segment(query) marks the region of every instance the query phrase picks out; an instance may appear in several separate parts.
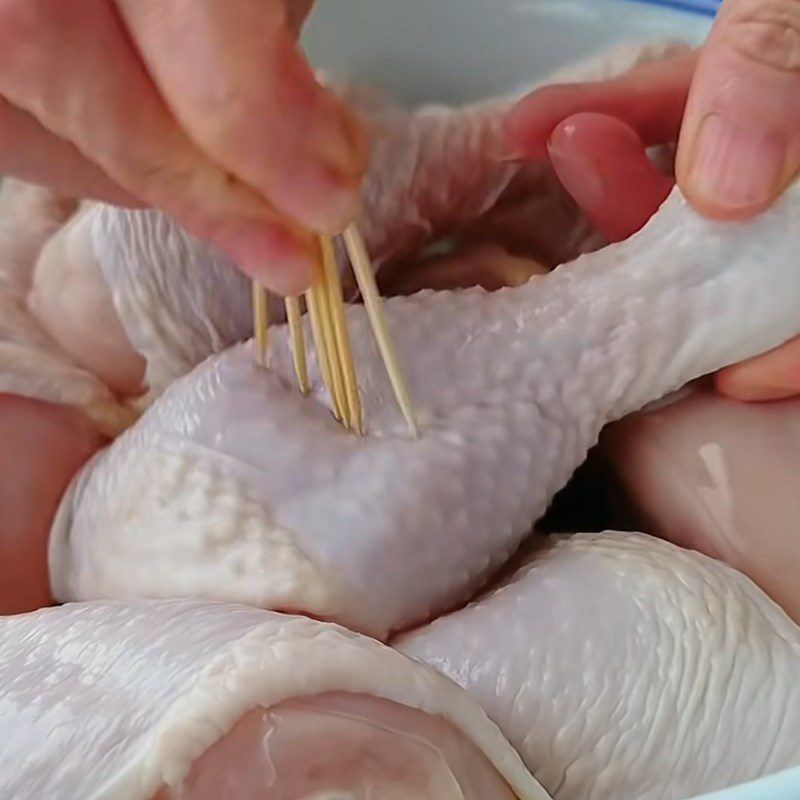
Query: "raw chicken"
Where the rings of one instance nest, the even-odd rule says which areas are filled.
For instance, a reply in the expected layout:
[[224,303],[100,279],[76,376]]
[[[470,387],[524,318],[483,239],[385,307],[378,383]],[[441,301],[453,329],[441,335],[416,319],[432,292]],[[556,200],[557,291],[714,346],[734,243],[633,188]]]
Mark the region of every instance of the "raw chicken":
[[[63,408],[10,397],[0,409],[3,425],[16,433],[23,413],[25,436],[15,435],[16,454],[7,446],[2,455],[18,468],[4,484],[8,496],[2,507],[0,551],[17,554],[14,576],[31,590],[0,601],[0,609],[8,611],[31,607],[47,596],[45,583],[21,578],[45,575],[44,563],[23,565],[22,554],[41,551],[55,500],[35,486],[62,487],[71,476],[51,462],[46,476],[31,472],[47,464],[39,455],[71,442],[62,466],[71,469],[97,446],[97,437],[82,421],[86,414],[105,435],[116,435],[136,418],[132,404],[117,398],[140,393],[146,362],[127,340],[94,248],[99,237],[98,252],[128,252],[119,243],[134,242],[126,280],[116,287],[117,305],[130,307],[129,320],[158,351],[165,385],[207,355],[243,337],[250,328],[248,286],[231,264],[185,236],[156,212],[133,214],[94,206],[73,217],[77,202],[9,179],[0,189],[0,268],[4,269],[0,296],[4,312],[0,340],[0,389],[78,407],[74,437],[64,426],[72,418]],[[463,110],[427,108],[410,115],[360,91],[351,94],[377,126],[374,178],[366,185],[367,215],[362,220],[386,269],[380,277],[385,292],[410,293],[421,287],[520,284],[544,266],[506,253],[497,241],[544,253],[549,265],[588,242],[586,224],[545,167],[504,164],[497,159],[501,100]],[[676,49],[672,44],[616,50],[595,62],[576,67],[575,77],[605,75]],[[397,260],[388,256],[407,252],[479,214],[488,205],[491,211],[458,237],[473,242],[443,257]],[[31,512],[42,518],[42,525],[30,526]],[[469,162],[475,168],[465,173],[460,161]],[[501,201],[491,205],[499,191]]]
[[[149,389],[148,401],[209,355],[252,334],[249,283],[222,254],[192,238],[157,211],[131,211],[88,203],[74,221],[47,246],[37,266],[31,305],[41,322],[73,357],[118,390],[129,393]],[[377,267],[390,269],[405,287],[420,283],[402,274],[402,264],[419,249],[441,237],[456,233],[477,244],[507,245],[517,256],[533,257],[551,267],[602,244],[545,163],[525,165],[505,160],[502,120],[513,96],[458,109],[432,106],[409,112],[361,90],[350,89],[342,93],[362,110],[373,137],[372,163],[363,191],[363,213],[359,222]],[[599,79],[619,74],[644,61],[666,57],[686,46],[669,42],[616,48],[600,57],[552,76],[553,80]],[[112,358],[97,350],[95,321],[116,315],[108,330],[123,327],[129,344],[121,347],[115,337]],[[282,305],[273,303],[272,319],[282,319]]]
[[137,424],[83,470],[62,503],[51,538],[50,564],[55,598],[62,600],[177,595],[232,600],[331,619],[381,638],[462,603],[508,558],[596,441],[602,427],[702,375],[779,344],[800,331],[800,274],[793,256],[800,245],[800,230],[794,223],[800,203],[800,186],[793,186],[773,209],[750,223],[719,223],[698,216],[676,191],[640,234],[519,287],[490,294],[480,291],[426,293],[387,302],[388,317],[419,412],[423,436],[412,440],[396,407],[361,307],[351,307],[349,318],[365,409],[367,437],[351,436],[333,421],[313,362],[311,397],[296,392],[286,330],[274,329],[269,371],[255,368],[249,346],[236,346],[175,383]]
[[[242,607],[178,601],[76,604],[0,621],[0,791],[7,800],[71,800],[75,797],[116,800],[214,800],[235,790],[237,797],[294,800],[371,797],[443,800],[545,800],[548,790],[554,798],[678,800],[800,763],[800,630],[746,578],[721,563],[643,535],[611,533],[552,539],[500,586],[468,607],[395,641],[393,650],[329,624]],[[475,701],[503,731],[545,789],[540,789]],[[397,651],[430,664],[467,691]]]
[[[31,289],[33,267],[42,247],[74,211],[75,202],[47,190],[5,178],[0,189],[0,391],[73,406],[90,418],[103,433],[114,435],[129,425],[135,416],[96,375],[76,364],[55,340],[51,338],[27,308],[26,299]],[[102,343],[109,315],[101,320],[102,307],[97,306],[93,320],[93,344]],[[64,289],[61,281],[52,290]]]
[[[146,361],[144,384],[152,398],[209,355],[249,336],[252,331],[249,282],[224,255],[194,239],[161,213],[90,205],[50,244],[37,265],[31,305],[40,320],[75,358],[90,368],[101,367],[101,377],[112,383],[115,376],[104,369],[93,349],[93,321],[98,309],[115,309],[130,343],[125,362],[140,354]],[[520,167],[501,161],[502,118],[492,106],[463,109],[430,108],[410,114],[390,107],[376,115],[372,165],[363,190],[364,209],[360,224],[377,266],[391,257],[412,252],[431,238],[473,220],[493,204]],[[281,320],[282,306],[275,300],[270,317]],[[464,162],[472,164],[469,171],[452,168]],[[62,278],[66,271],[74,279],[65,287]]]
[[434,671],[376,642],[327,624],[235,606],[214,606],[175,601],[160,603],[74,605],[0,620],[0,795],[6,800],[213,800],[228,796],[246,800],[345,800],[370,797],[425,800],[548,800],[511,747],[468,694]]
[[685,396],[626,419],[605,431],[602,448],[622,487],[638,523],[645,529],[686,547],[723,560],[754,580],[799,623],[800,619],[800,537],[798,531],[800,500],[797,489],[800,446],[800,404],[796,401],[767,404],[745,404],[722,398],[703,386]]
[[30,272],[43,244],[72,212],[76,203],[50,192],[6,179],[0,190],[0,613],[15,613],[36,608],[51,602],[46,553],[53,516],[64,492],[77,471],[104,442],[98,430],[112,435],[132,422],[132,414],[120,404],[104,384],[93,375],[75,365],[45,333],[28,311],[25,300],[30,287]]
[[720,562],[640,534],[606,533],[552,539],[540,552],[525,559],[518,571],[498,588],[466,608],[394,642],[401,651],[432,664],[468,690],[504,732],[542,784],[558,800],[680,800],[765,775],[800,762],[800,629],[748,579]]

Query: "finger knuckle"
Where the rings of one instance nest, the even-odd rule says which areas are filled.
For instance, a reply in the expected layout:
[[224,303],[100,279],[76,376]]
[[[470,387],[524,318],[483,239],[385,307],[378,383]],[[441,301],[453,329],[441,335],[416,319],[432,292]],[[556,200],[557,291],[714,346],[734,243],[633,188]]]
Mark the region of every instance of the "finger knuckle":
[[184,169],[177,163],[163,159],[152,153],[118,151],[114,153],[106,153],[104,159],[107,171],[116,179],[124,185],[131,188],[146,199],[151,200],[159,193],[188,185],[191,180],[191,171]]
[[800,73],[800,0],[742,0],[728,19],[726,38],[734,50],[749,60],[782,72]]

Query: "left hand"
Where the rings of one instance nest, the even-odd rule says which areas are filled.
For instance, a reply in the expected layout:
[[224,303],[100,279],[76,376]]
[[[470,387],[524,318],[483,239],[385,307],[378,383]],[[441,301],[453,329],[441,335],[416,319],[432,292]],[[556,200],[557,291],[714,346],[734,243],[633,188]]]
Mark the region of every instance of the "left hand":
[[[796,173],[794,141],[800,141],[800,72],[778,69],[779,47],[773,47],[773,57],[760,60],[750,57],[740,43],[756,23],[746,12],[757,13],[749,0],[727,0],[705,48],[663,62],[645,65],[618,79],[600,83],[552,86],[537,90],[522,100],[508,118],[507,139],[513,153],[532,158],[548,157],[563,184],[598,229],[612,242],[627,238],[642,227],[671,191],[675,180],[659,172],[646,156],[645,147],[679,142],[676,172],[681,191],[701,212],[719,219],[740,219],[760,213],[780,195]],[[736,165],[726,169],[738,179],[710,183],[708,168],[697,169],[697,129],[709,113],[734,116],[739,125],[776,129],[776,136],[789,142],[782,165],[775,170],[762,163],[769,155],[766,147],[743,158],[740,145],[721,154]],[[722,370],[715,377],[716,390],[730,398],[747,401],[776,400],[800,395],[800,337],[768,353]],[[793,43],[798,34],[786,18],[787,43]],[[755,186],[759,176],[772,175],[761,187]]]
[[368,155],[365,132],[345,104],[319,82],[298,43],[299,28],[311,6],[310,0],[91,0],[73,4],[50,0],[0,0],[0,173],[47,186],[70,196],[99,198],[128,206],[157,207],[197,236],[223,251],[244,271],[278,294],[298,294],[310,285],[316,256],[315,234],[338,234],[355,216]]

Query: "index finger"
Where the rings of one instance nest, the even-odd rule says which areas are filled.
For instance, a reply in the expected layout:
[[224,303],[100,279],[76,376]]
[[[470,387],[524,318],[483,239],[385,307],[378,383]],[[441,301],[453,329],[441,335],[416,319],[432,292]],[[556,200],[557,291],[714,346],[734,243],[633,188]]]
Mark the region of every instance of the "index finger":
[[[317,232],[338,233],[356,214],[359,182],[366,165],[360,128],[341,101],[322,87],[297,46],[283,0],[115,0],[137,47],[172,112],[198,147],[242,181],[258,190],[277,208]],[[296,25],[302,14],[292,20]]]

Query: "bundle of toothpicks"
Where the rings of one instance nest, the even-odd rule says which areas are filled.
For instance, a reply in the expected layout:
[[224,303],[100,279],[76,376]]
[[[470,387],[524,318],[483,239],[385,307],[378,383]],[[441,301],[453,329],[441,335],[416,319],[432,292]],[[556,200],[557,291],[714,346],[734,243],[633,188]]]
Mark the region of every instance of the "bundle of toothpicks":
[[[310,289],[305,294],[305,302],[321,376],[332,402],[334,416],[345,428],[359,435],[364,433],[363,412],[347,323],[341,283],[332,238],[320,236],[318,256]],[[382,301],[364,242],[355,225],[350,225],[342,235],[345,249],[356,279],[366,312],[398,404],[414,436],[418,436],[418,428],[409,391],[386,320]],[[285,306],[298,389],[305,395],[310,391],[307,363],[305,335],[301,319],[302,310],[299,296],[285,298]],[[269,325],[267,295],[263,287],[253,281],[252,292],[255,354],[257,362],[263,366],[266,361]]]

